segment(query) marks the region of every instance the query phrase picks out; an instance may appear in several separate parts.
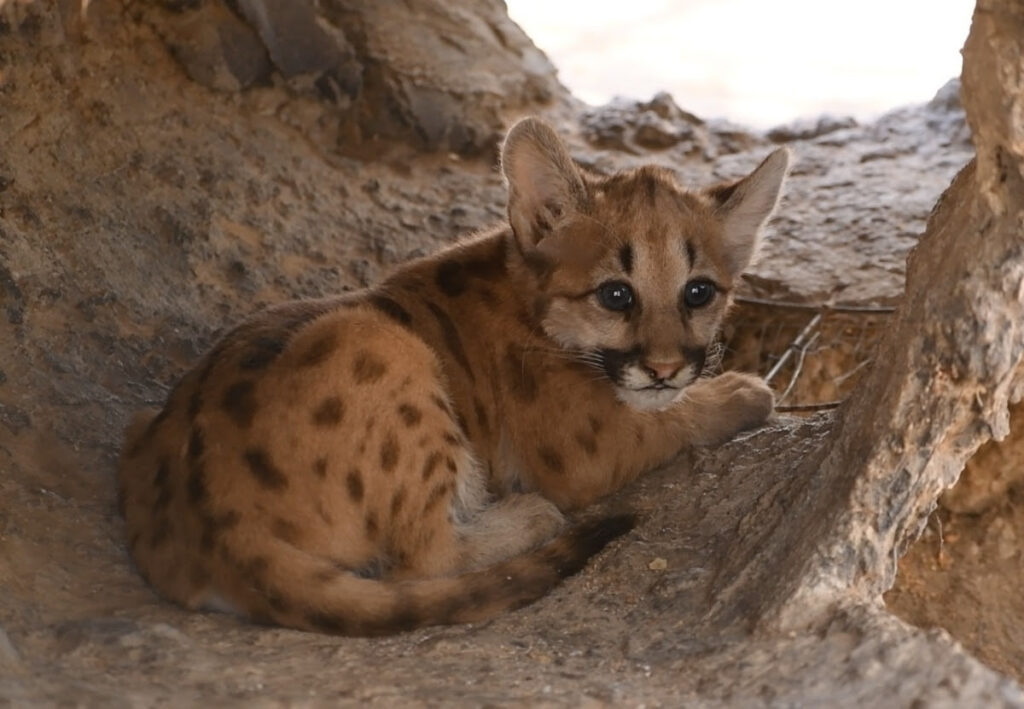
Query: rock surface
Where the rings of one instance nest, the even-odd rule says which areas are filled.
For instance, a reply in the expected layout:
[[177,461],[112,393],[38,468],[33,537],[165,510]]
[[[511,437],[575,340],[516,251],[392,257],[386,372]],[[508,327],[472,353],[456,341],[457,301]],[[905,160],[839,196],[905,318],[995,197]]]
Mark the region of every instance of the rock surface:
[[[82,25],[76,4],[38,1],[0,20],[0,404],[0,698],[16,703],[138,704],[243,701],[273,706],[300,702],[651,705],[835,704],[1024,705],[1020,687],[972,659],[944,632],[915,630],[884,612],[879,595],[892,583],[894,557],[914,538],[937,496],[983,439],[1006,430],[1006,405],[1022,353],[1019,242],[1012,227],[1024,212],[1020,121],[1006,106],[1020,91],[991,70],[996,56],[1020,59],[1024,25],[1009,3],[987,2],[965,54],[966,106],[980,157],[945,195],[911,261],[908,293],[862,386],[837,414],[779,421],[717,450],[700,452],[644,478],[615,502],[640,509],[642,525],[541,603],[482,625],[434,629],[381,640],[346,639],[257,627],[223,616],[185,613],[157,599],[130,568],[115,508],[113,463],[129,412],[156,401],[225,327],[260,305],[365,286],[389,266],[503,216],[503,191],[489,158],[462,157],[489,150],[501,125],[522,109],[545,110],[574,137],[577,157],[597,171],[653,160],[672,165],[687,179],[721,179],[747,170],[771,147],[768,137],[694,118],[662,96],[631,111],[620,104],[579,115],[543,58],[493,2],[405,3],[405,10],[438,36],[422,44],[390,29],[383,3],[321,2],[315,20],[340,52],[327,62],[291,65],[272,48],[283,25],[261,24],[280,3],[238,3],[240,14],[211,0],[143,5],[94,0]],[[872,125],[841,128],[794,142],[798,165],[763,260],[749,283],[752,293],[810,301],[895,302],[903,288],[903,262],[936,198],[973,152],[953,84],[927,106],[896,111]],[[286,67],[311,67],[314,75],[334,60],[363,68],[357,91],[321,95]],[[170,36],[194,31],[208,45],[212,80],[206,82]],[[222,13],[229,41],[175,23],[204,11]],[[465,56],[485,56],[477,72],[464,72]],[[622,142],[601,143],[596,125]],[[237,74],[236,53],[251,64]]]

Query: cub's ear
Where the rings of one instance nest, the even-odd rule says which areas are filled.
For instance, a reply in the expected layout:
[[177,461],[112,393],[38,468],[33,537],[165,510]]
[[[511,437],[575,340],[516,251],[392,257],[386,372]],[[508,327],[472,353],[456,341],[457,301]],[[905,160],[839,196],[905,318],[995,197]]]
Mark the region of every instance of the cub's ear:
[[769,155],[752,173],[736,182],[711,188],[705,193],[711,199],[716,216],[723,222],[724,246],[729,268],[736,277],[743,272],[752,262],[759,246],[761,229],[774,211],[778,201],[782,184],[786,176],[791,153],[785,148],[780,148]]
[[531,117],[521,120],[510,129],[502,148],[501,165],[508,189],[508,209],[510,222],[521,248],[528,251],[536,247],[539,242],[554,231],[558,224],[573,212],[582,209],[588,198],[587,189],[565,146],[551,127],[540,119]]

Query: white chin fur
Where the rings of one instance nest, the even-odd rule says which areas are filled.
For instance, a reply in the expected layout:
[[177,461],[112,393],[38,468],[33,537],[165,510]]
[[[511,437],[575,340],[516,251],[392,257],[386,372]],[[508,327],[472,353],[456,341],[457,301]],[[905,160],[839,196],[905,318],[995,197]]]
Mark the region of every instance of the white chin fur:
[[684,390],[670,388],[654,390],[634,390],[616,386],[616,395],[622,402],[635,409],[645,411],[660,411],[667,408],[683,396]]

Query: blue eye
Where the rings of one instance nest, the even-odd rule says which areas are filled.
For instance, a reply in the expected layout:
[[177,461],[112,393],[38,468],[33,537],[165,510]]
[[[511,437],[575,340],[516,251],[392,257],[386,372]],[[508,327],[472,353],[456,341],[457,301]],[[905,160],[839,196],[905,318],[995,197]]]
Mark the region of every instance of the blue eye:
[[685,305],[690,308],[698,308],[708,304],[712,299],[716,292],[716,288],[714,284],[709,281],[703,280],[694,280],[687,283],[683,289],[683,300]]
[[609,310],[621,312],[629,309],[633,306],[635,299],[633,290],[628,284],[620,281],[612,281],[603,284],[597,288],[597,292],[598,300],[603,307]]

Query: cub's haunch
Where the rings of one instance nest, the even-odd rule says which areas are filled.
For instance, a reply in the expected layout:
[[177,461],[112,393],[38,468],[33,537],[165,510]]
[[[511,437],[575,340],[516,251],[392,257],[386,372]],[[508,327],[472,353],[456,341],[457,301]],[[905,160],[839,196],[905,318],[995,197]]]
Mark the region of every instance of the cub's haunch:
[[272,307],[234,329],[175,387],[161,411],[139,415],[129,429],[118,473],[130,550],[142,574],[162,595],[190,608],[222,609],[290,627],[356,635],[391,633],[432,624],[479,620],[535,600],[633,525],[628,515],[568,525],[562,513],[582,508],[691,446],[718,443],[765,420],[773,410],[773,394],[760,378],[734,372],[700,379],[707,350],[728,307],[735,283],[756,252],[761,228],[775,207],[789,160],[785,149],[774,152],[744,180],[695,192],[683,190],[667,170],[651,166],[602,178],[579,170],[550,126],[529,118],[511,128],[500,158],[508,187],[508,223],[402,267],[375,289],[348,296]]

